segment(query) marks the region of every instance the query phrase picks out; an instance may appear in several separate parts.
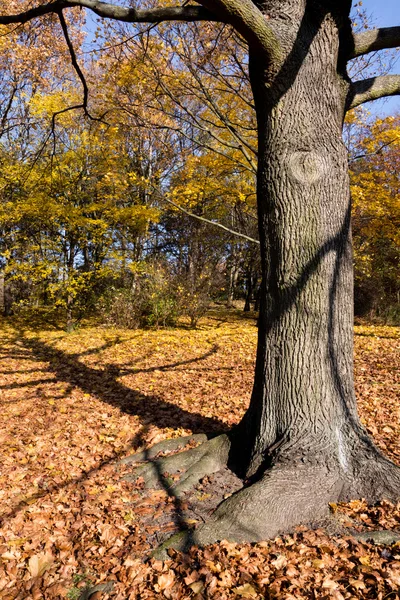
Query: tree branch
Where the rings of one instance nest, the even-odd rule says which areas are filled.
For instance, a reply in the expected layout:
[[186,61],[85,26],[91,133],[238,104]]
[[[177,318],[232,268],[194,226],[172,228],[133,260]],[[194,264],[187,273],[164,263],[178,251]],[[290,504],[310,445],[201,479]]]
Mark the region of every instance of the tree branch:
[[354,58],[374,51],[398,47],[400,46],[400,26],[392,27],[375,29],[363,32],[358,34],[354,34],[353,38],[354,42],[354,49],[350,58]]
[[90,9],[100,17],[133,23],[158,23],[164,21],[218,21],[231,24],[246,40],[253,47],[267,53],[272,63],[279,63],[281,59],[281,48],[278,40],[264,15],[251,0],[197,0],[202,6],[187,5],[180,7],[164,7],[140,10],[120,6],[98,0],[56,0],[13,15],[0,15],[0,25],[6,25],[14,23],[24,23],[46,14],[57,13],[69,7],[81,7]]
[[85,114],[89,115],[87,106],[89,93],[88,86],[86,80],[82,71],[78,63],[75,51],[71,40],[69,34],[66,22],[62,10],[58,14],[60,22],[64,36],[70,55],[72,64],[82,84],[83,88],[83,98],[82,107],[84,110]]
[[384,97],[395,95],[400,95],[400,75],[384,75],[354,82],[351,84],[347,100],[347,111],[364,103]]
[[268,19],[258,8],[252,0],[195,0],[202,6],[220,16],[223,21],[232,25],[245,39],[254,48],[268,55],[270,62],[279,66],[282,60],[282,51],[280,43],[274,32],[268,23]]
[[25,23],[33,19],[47,14],[58,13],[62,10],[71,7],[79,7],[88,8],[101,17],[127,22],[136,23],[146,22],[147,23],[158,23],[165,20],[176,21],[220,21],[216,14],[202,7],[193,6],[154,8],[156,9],[140,10],[119,6],[97,0],[57,0],[33,8],[21,13],[12,15],[0,15],[0,24],[5,25],[16,23]]
[[258,245],[260,245],[259,240],[250,237],[244,234],[228,228],[220,223],[213,221],[201,216],[195,214],[189,211],[170,200],[163,195],[159,194],[160,198],[164,201],[170,204],[182,212],[195,219],[202,221],[219,228],[224,230],[232,235],[240,237]]

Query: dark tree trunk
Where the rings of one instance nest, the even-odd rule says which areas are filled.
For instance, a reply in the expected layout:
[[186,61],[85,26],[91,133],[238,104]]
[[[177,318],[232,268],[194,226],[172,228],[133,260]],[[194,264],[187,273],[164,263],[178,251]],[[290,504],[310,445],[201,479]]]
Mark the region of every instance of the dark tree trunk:
[[353,287],[350,215],[351,207],[346,149],[341,138],[348,82],[339,50],[339,38],[345,49],[350,3],[346,0],[269,0],[259,4],[281,41],[285,55],[278,73],[271,72],[263,57],[250,53],[250,76],[257,115],[259,136],[257,194],[262,266],[262,278],[258,344],[254,386],[250,406],[242,422],[230,436],[229,464],[244,476],[245,487],[220,504],[208,522],[198,528],[190,541],[203,544],[222,539],[255,541],[273,536],[300,523],[309,523],[327,516],[329,502],[354,498],[399,500],[400,494],[400,470],[382,455],[367,435],[358,418],[353,380]]
[[5,280],[4,273],[0,271],[0,315],[4,315],[5,313]]
[[254,386],[249,410],[233,435],[230,461],[247,479],[248,485],[220,505],[208,523],[200,528],[195,541],[202,543],[219,539],[251,540],[264,539],[300,523],[310,522],[327,514],[329,502],[355,497],[399,499],[400,477],[398,468],[382,456],[367,435],[358,419],[353,380],[353,287],[350,215],[351,206],[346,149],[341,138],[348,82],[339,51],[339,39],[349,27],[347,20],[350,2],[330,1],[269,0],[262,5],[285,50],[285,58],[278,74],[270,73],[263,58],[250,54],[250,74],[257,115],[259,136],[257,192],[262,265],[262,279],[258,345]]
[[253,296],[253,277],[251,268],[248,269],[246,280],[246,295],[244,307],[244,312],[250,312],[251,308],[251,303]]

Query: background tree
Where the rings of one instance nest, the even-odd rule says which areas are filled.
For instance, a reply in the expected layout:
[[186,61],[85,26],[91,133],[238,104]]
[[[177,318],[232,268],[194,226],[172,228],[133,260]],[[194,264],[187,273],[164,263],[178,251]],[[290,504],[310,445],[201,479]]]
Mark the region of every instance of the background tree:
[[140,10],[89,0],[58,1],[36,6],[21,14],[0,16],[0,24],[23,23],[47,14],[62,14],[68,7],[89,7],[100,16],[124,21],[157,23],[162,20],[218,21],[230,24],[246,41],[249,47],[249,70],[257,118],[258,138],[257,201],[263,278],[260,311],[259,336],[254,387],[249,409],[241,424],[229,435],[219,436],[188,452],[151,463],[142,471],[149,484],[157,473],[186,470],[174,490],[177,495],[203,476],[229,464],[244,476],[247,485],[220,505],[207,522],[194,531],[170,542],[184,547],[190,542],[208,543],[218,539],[255,540],[275,535],[280,531],[325,515],[328,502],[362,495],[370,501],[383,497],[398,500],[400,487],[399,469],[378,452],[357,418],[352,371],[353,288],[350,225],[350,199],[346,151],[342,139],[342,126],[346,110],[373,99],[400,92],[400,77],[389,75],[351,82],[345,67],[351,58],[400,43],[399,28],[353,34],[349,22],[350,1],[272,0],[263,3],[246,0],[203,0],[195,5],[157,7]]
[[398,205],[399,189],[398,173],[399,167],[399,117],[388,117],[374,120],[368,130],[363,132],[352,152],[351,169],[351,176],[353,203],[353,234],[355,258],[355,303],[356,311],[361,314],[371,313],[398,319],[399,293],[398,272],[400,240],[399,236],[400,214]]

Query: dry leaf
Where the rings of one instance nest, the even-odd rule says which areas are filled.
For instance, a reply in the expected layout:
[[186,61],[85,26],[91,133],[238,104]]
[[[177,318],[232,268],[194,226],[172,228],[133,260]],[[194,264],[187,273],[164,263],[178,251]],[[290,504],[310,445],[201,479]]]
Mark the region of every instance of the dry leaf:
[[196,594],[201,593],[204,589],[204,585],[202,581],[198,581],[191,583],[189,586],[192,591]]
[[275,560],[271,561],[271,565],[275,567],[277,569],[281,569],[287,565],[287,558],[283,555],[278,555],[278,556]]
[[323,581],[322,586],[324,589],[335,590],[339,587],[337,582],[329,578],[328,578]]
[[247,583],[241,586],[240,586],[233,589],[233,592],[237,595],[244,598],[257,598],[258,595],[255,589],[251,584]]
[[173,586],[173,585],[175,581],[175,576],[174,571],[170,570],[166,573],[163,573],[158,577],[156,587],[155,585],[156,591],[163,591],[168,589]]
[[54,556],[50,553],[41,553],[36,555],[31,556],[28,562],[28,568],[30,573],[32,577],[38,577],[42,576],[45,571],[51,566],[54,561]]

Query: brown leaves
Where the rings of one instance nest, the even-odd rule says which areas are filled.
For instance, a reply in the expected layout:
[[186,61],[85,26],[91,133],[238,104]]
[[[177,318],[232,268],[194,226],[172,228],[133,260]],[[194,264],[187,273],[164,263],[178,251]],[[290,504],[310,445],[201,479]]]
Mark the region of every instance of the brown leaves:
[[[108,597],[123,600],[159,598],[186,599],[280,598],[289,600],[307,598],[395,598],[400,585],[400,550],[395,544],[382,555],[382,547],[347,539],[331,539],[320,532],[297,531],[293,536],[253,545],[224,542],[202,550],[194,549],[187,557],[173,552],[169,561],[142,563],[150,549],[148,539],[156,541],[159,530],[156,519],[164,517],[164,532],[176,528],[176,511],[165,490],[142,493],[140,486],[122,482],[111,461],[165,438],[196,430],[217,428],[237,422],[244,411],[251,391],[256,335],[254,324],[241,319],[218,324],[210,318],[199,330],[115,332],[91,327],[69,335],[54,331],[20,333],[5,325],[1,333],[2,363],[0,378],[0,399],[3,419],[0,425],[0,499],[3,507],[0,534],[0,597],[5,600],[20,598],[63,598],[72,590],[99,583],[116,582]],[[399,411],[394,373],[397,341],[393,328],[357,328],[356,339],[357,384],[363,420],[393,459],[400,458]],[[331,506],[337,515],[355,520],[360,530],[400,528],[400,508],[385,502],[371,508],[361,501]],[[207,492],[199,491],[202,504],[209,500]],[[218,350],[210,352],[218,342]]]
[[30,557],[28,563],[28,568],[29,572],[32,577],[39,577],[43,575],[46,570],[48,570],[54,561],[54,556],[48,552],[37,554]]

